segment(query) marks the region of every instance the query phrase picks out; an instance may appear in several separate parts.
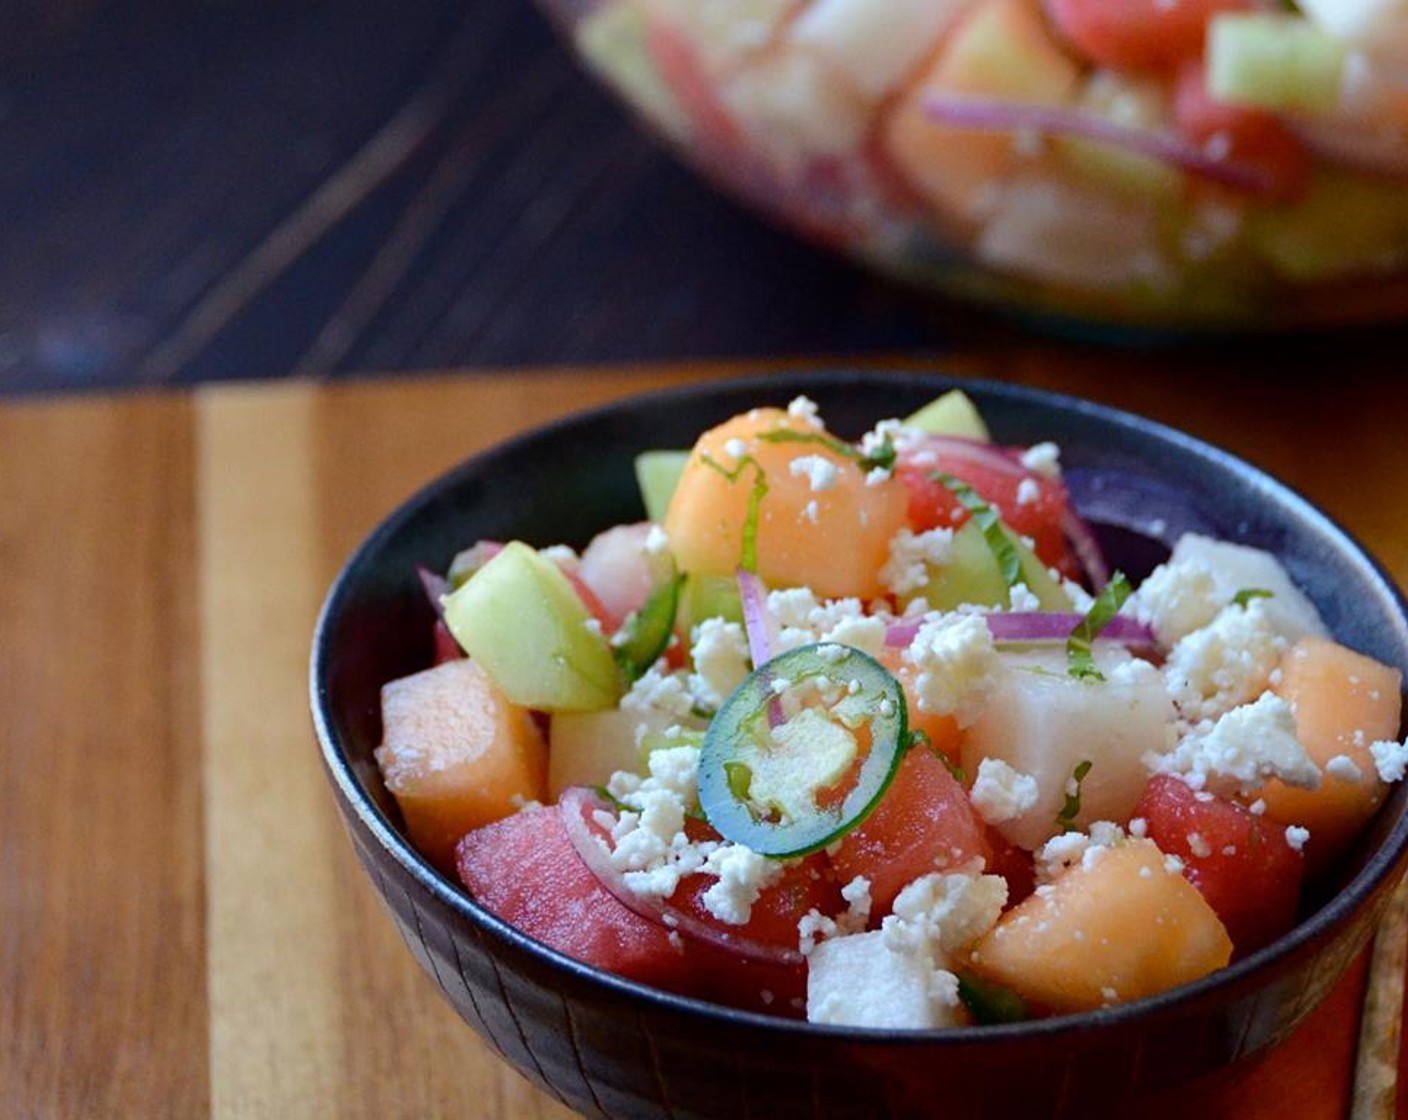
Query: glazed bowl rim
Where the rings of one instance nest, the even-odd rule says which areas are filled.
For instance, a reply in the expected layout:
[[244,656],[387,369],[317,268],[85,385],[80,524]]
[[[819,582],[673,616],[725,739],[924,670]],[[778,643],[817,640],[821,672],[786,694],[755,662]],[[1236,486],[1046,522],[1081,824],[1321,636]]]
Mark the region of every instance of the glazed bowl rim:
[[941,369],[900,371],[832,367],[714,378],[628,394],[529,428],[476,452],[422,485],[377,523],[344,562],[326,594],[315,623],[309,671],[310,705],[324,767],[338,795],[376,842],[419,887],[464,922],[577,979],[660,1010],[725,1026],[858,1043],[965,1047],[1069,1036],[1124,1026],[1265,985],[1285,965],[1331,934],[1389,884],[1408,859],[1408,805],[1356,874],[1309,917],[1272,943],[1198,980],[1146,997],[1104,1008],[1006,1024],[918,1030],[862,1028],[813,1023],[739,1009],[679,995],[596,968],[537,941],[481,906],[463,889],[428,864],[365,790],[334,734],[329,692],[324,683],[330,629],[351,582],[385,541],[421,515],[444,492],[492,468],[495,460],[531,445],[558,440],[565,432],[603,420],[624,407],[659,407],[723,391],[788,396],[867,383],[970,391],[981,407],[982,398],[1003,398],[1021,407],[1051,410],[1058,416],[1078,414],[1172,447],[1273,496],[1292,521],[1306,524],[1345,551],[1379,583],[1397,610],[1400,629],[1408,626],[1408,600],[1381,563],[1346,528],[1294,488],[1227,450],[1143,415],[1062,392],[1013,383],[948,374]]

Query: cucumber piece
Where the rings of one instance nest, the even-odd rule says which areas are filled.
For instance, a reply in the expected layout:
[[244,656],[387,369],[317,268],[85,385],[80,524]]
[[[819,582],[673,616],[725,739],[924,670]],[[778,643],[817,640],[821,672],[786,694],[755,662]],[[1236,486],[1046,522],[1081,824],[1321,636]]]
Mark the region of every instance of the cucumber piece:
[[686,632],[707,618],[721,618],[727,621],[743,623],[743,614],[740,594],[736,578],[729,576],[690,573],[686,577],[677,616],[682,627]]
[[634,469],[648,520],[658,523],[663,523],[672,496],[691,453],[683,450],[653,450],[640,453],[634,460]]
[[1210,20],[1207,45],[1207,85],[1210,96],[1219,101],[1274,110],[1330,111],[1339,104],[1346,45],[1303,17],[1274,13],[1222,13]]
[[905,426],[932,434],[959,437],[985,442],[990,442],[990,433],[978,410],[966,393],[956,388],[944,393],[903,420]]
[[584,711],[613,707],[620,695],[622,683],[610,645],[565,575],[552,562],[521,541],[511,542],[444,600],[444,619],[454,637],[514,704],[542,711]]
[[[970,519],[954,535],[949,561],[933,571],[929,582],[909,597],[924,597],[933,610],[952,610],[963,604],[969,604],[1005,608],[1009,601],[1008,590],[991,549],[978,525]],[[1069,596],[1030,549],[1009,531],[1011,542],[1018,555],[1023,581],[1040,602],[1042,610],[1070,611]]]

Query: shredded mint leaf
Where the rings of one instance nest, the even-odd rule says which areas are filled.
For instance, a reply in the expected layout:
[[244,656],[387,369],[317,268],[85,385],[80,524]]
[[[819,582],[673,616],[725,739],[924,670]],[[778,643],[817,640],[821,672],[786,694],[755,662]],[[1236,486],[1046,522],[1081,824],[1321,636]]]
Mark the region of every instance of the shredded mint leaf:
[[897,460],[897,453],[892,441],[888,436],[884,437],[877,448],[867,455],[853,445],[822,432],[801,432],[788,429],[779,429],[758,434],[757,438],[765,442],[778,443],[802,443],[819,445],[854,462],[863,470],[868,472],[873,469],[892,470]]
[[744,455],[730,472],[709,455],[704,454],[701,460],[705,465],[718,472],[731,484],[737,481],[744,469],[751,466],[755,472],[754,482],[749,497],[748,508],[743,529],[739,566],[748,572],[757,573],[757,537],[761,504],[768,491],[768,484],[764,470],[752,455]]
[[1021,582],[1023,576],[1020,557],[996,510],[980,497],[969,485],[946,472],[938,472],[931,476],[951,491],[960,504],[969,512],[972,519],[978,526],[997,564],[1005,585],[1009,589]]
[[1093,642],[1100,632],[1116,615],[1133,590],[1123,573],[1117,571],[1096,598],[1086,614],[1072,632],[1067,641],[1068,674],[1078,679],[1091,680],[1104,680],[1103,676],[1095,666],[1093,655]]
[[1274,592],[1261,588],[1243,588],[1233,596],[1232,604],[1245,608],[1255,599],[1264,599],[1274,598]]
[[1071,780],[1074,784],[1074,792],[1067,792],[1063,806],[1055,819],[1057,827],[1065,831],[1071,830],[1075,819],[1081,811],[1081,784],[1094,765],[1091,760],[1083,760],[1074,768]]

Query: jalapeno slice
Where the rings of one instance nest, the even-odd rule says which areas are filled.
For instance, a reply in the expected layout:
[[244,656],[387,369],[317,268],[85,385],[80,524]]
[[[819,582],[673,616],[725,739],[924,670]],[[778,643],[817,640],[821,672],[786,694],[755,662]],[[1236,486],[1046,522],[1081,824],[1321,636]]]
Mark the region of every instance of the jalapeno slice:
[[685,577],[672,571],[668,579],[655,588],[640,609],[627,618],[614,645],[614,653],[618,664],[628,681],[634,682],[642,676],[663,653],[671,638],[680,600],[680,592]]
[[880,663],[859,650],[834,643],[818,643],[783,652],[755,670],[727,699],[707,729],[699,761],[699,802],[708,821],[726,839],[777,859],[798,856],[826,847],[858,825],[872,811],[893,778],[908,741],[907,709],[901,685]]

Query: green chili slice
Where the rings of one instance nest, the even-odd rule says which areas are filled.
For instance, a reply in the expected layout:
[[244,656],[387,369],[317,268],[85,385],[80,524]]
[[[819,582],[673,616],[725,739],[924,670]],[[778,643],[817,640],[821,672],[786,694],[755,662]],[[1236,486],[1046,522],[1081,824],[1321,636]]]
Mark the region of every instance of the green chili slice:
[[761,854],[781,858],[803,855],[827,846],[857,826],[874,809],[892,779],[909,740],[907,710],[901,685],[881,664],[859,650],[833,643],[820,643],[786,651],[755,670],[725,701],[706,732],[699,763],[699,802],[707,819],[725,839],[744,845]]
[[1009,590],[1024,579],[1020,556],[996,510],[965,482],[946,472],[939,472],[931,476],[951,491],[979,528],[993,556],[1005,585]]
[[1066,647],[1069,675],[1074,678],[1095,681],[1105,679],[1095,665],[1093,654],[1093,642],[1100,632],[1112,621],[1131,593],[1131,586],[1123,573],[1116,571],[1095,599],[1090,608],[1068,638]]
[[671,638],[679,605],[684,578],[682,574],[672,572],[669,578],[654,589],[640,609],[628,616],[613,644],[613,652],[618,665],[629,682],[639,680],[663,653]]
[[966,971],[958,972],[958,995],[979,1025],[989,1025],[1020,1022],[1031,1018],[1029,1009],[1023,999],[1010,989]]

